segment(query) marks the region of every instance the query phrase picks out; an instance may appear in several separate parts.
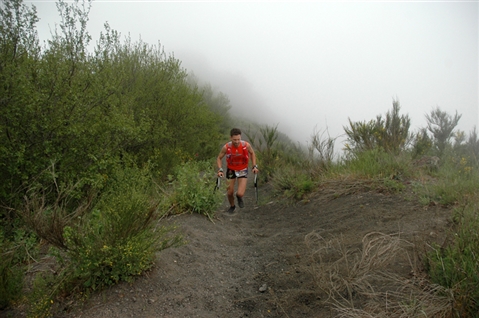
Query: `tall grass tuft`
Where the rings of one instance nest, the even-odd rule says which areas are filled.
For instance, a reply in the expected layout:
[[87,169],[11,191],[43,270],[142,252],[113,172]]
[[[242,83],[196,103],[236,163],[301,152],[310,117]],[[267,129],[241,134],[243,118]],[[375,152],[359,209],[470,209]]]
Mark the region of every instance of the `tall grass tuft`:
[[275,174],[272,180],[272,184],[275,192],[279,193],[290,199],[300,200],[313,191],[317,188],[317,182],[312,179],[310,175],[305,174],[301,169],[293,166],[286,166],[282,168],[280,173]]
[[479,206],[478,202],[456,210],[455,215],[456,226],[455,226],[451,243],[445,247],[434,246],[433,251],[428,255],[427,262],[429,274],[433,282],[449,288],[453,290],[455,295],[455,309],[459,317],[476,317],[479,312]]
[[362,152],[348,158],[344,158],[342,164],[338,167],[341,174],[349,173],[360,178],[376,178],[374,177],[384,178],[395,177],[393,178],[408,177],[411,175],[411,165],[410,160],[407,154],[396,155],[384,151],[379,148],[376,148],[372,150]]

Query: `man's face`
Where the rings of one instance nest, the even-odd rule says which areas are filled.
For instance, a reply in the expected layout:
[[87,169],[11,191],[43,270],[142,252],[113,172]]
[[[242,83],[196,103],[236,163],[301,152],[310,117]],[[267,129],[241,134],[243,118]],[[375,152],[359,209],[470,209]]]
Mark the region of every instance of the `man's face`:
[[240,145],[241,141],[241,135],[234,135],[230,137],[232,144],[236,147],[238,147]]

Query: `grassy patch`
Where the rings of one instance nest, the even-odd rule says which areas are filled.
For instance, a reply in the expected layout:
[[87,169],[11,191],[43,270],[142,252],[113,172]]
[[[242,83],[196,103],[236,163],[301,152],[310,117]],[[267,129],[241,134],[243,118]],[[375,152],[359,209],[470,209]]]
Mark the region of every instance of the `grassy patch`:
[[274,175],[272,182],[275,192],[280,193],[287,197],[292,199],[299,200],[303,199],[305,196],[313,191],[317,188],[317,183],[309,176],[299,169],[292,166],[283,167],[279,172]]
[[477,203],[457,210],[454,218],[456,225],[452,234],[451,242],[447,247],[434,246],[433,251],[429,253],[427,260],[428,270],[433,282],[449,288],[454,291],[455,299],[455,309],[459,316],[464,317],[474,317],[479,311],[479,276],[479,206]]

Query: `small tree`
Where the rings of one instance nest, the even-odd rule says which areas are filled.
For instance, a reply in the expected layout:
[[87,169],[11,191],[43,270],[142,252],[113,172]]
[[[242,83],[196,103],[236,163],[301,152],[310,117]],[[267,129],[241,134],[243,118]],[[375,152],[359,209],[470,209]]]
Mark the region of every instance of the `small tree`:
[[441,111],[439,107],[437,107],[432,110],[430,114],[426,114],[427,124],[427,128],[431,133],[433,137],[433,143],[436,150],[439,156],[442,156],[446,147],[447,146],[452,135],[454,129],[457,125],[462,115],[458,115],[457,110],[454,117],[444,111]]
[[475,164],[479,163],[479,138],[478,133],[476,127],[474,127],[470,134],[468,139],[466,143],[467,148],[470,152],[471,156],[474,160],[477,163]]
[[426,128],[423,128],[413,135],[412,140],[412,158],[417,158],[425,155],[429,153],[432,147],[433,143],[433,142],[431,138],[428,134]]
[[376,122],[372,120],[368,122],[353,122],[348,118],[349,123],[349,127],[343,127],[347,136],[347,141],[345,149],[346,150],[351,153],[359,153],[364,151],[371,150],[377,147],[377,136],[378,134]]
[[378,142],[381,147],[385,150],[396,154],[403,150],[407,144],[410,138],[409,133],[410,123],[410,119],[408,115],[399,115],[400,105],[398,100],[394,100],[392,110],[387,112],[384,122],[378,115],[377,124],[381,129],[379,129],[380,135]]
[[344,127],[347,137],[346,150],[353,153],[361,152],[377,148],[381,148],[386,151],[397,154],[404,149],[410,139],[409,131],[410,125],[410,119],[408,115],[399,115],[400,106],[399,101],[393,99],[393,109],[387,113],[385,119],[380,115],[376,116],[376,120],[372,120],[368,122],[352,122],[349,118],[349,127]]

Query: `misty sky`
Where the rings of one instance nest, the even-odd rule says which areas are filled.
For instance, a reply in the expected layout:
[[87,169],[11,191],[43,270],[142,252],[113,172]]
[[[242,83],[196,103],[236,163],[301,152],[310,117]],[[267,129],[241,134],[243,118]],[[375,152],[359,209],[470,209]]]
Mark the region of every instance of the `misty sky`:
[[[350,117],[353,121],[368,121],[392,109],[392,101],[397,98],[401,104],[402,113],[411,116],[413,132],[426,125],[425,114],[437,106],[453,115],[456,110],[462,115],[459,128],[469,133],[479,122],[479,55],[478,51],[479,7],[478,2],[370,2],[351,1],[345,2],[303,1],[285,2],[263,1],[258,2],[232,1],[93,1],[88,29],[95,43],[106,22],[124,37],[129,36],[135,41],[139,39],[151,44],[161,43],[165,51],[174,55],[187,70],[229,96],[234,111],[261,123],[276,125],[294,140],[306,144],[315,130],[328,129],[332,137],[342,135]],[[40,38],[46,40],[59,19],[54,1],[24,1],[36,5],[41,20],[38,25]]]

